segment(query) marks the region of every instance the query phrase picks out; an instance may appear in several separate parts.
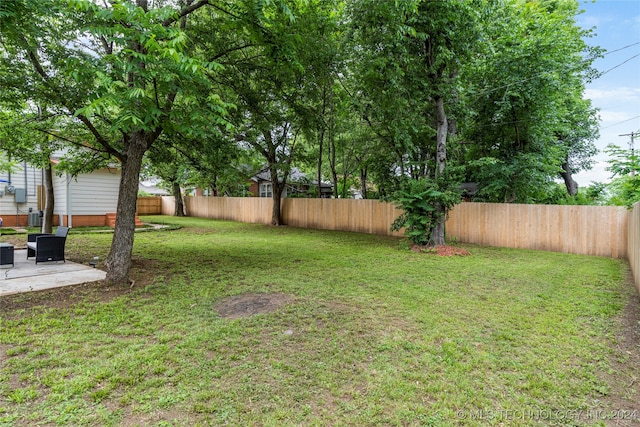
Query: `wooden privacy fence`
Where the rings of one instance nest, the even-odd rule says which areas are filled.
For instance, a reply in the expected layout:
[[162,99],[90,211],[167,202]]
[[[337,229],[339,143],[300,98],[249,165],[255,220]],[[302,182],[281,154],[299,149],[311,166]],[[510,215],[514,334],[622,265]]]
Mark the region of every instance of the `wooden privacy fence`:
[[[284,223],[290,226],[305,228],[350,231],[373,234],[402,235],[402,232],[390,232],[390,225],[401,212],[391,204],[372,200],[283,198],[281,208]],[[235,198],[231,197],[196,197],[185,197],[186,211],[189,216],[212,218],[244,222],[270,224],[273,202],[271,198],[246,197]]]
[[638,291],[640,294],[640,201],[634,205],[634,207],[629,216],[628,250],[627,256],[635,280],[635,284]]
[[[630,211],[620,207],[498,204],[482,203],[462,203],[453,209],[447,222],[447,236],[462,242],[493,246],[534,249],[620,258],[626,258],[628,251]],[[390,225],[401,212],[393,204],[372,200],[332,199],[287,199],[282,200],[283,223],[296,227],[350,231],[388,235],[402,235],[402,233],[390,231]],[[213,218],[256,223],[270,223],[272,202],[269,198],[187,197],[185,201],[188,216]]]
[[137,206],[136,213],[139,215],[153,215],[162,213],[162,197],[153,196],[149,197],[137,197]]
[[245,197],[226,197],[190,196],[185,198],[185,204],[186,214],[190,216],[219,219],[252,223],[260,223],[269,224],[271,220],[271,214],[273,203],[271,198]]
[[402,236],[403,232],[390,232],[391,223],[403,212],[390,203],[384,203],[377,200],[329,199],[283,199],[282,213],[285,224],[298,227],[307,228],[350,231],[373,234],[392,235]]
[[[446,225],[448,238],[454,238],[458,241],[482,245],[543,250],[620,258],[627,258],[634,274],[636,287],[640,293],[640,202],[630,211],[620,207],[600,206],[521,205],[514,204],[463,203],[453,208]],[[347,231],[400,236],[401,232],[390,232],[390,225],[401,212],[393,204],[370,200],[332,199],[287,199],[282,200],[283,219],[286,224],[298,227]],[[190,216],[269,224],[271,219],[272,200],[268,198],[199,197],[185,197],[186,213]],[[138,198],[138,214],[157,214],[172,215],[174,211],[174,197],[159,197]],[[151,201],[141,203],[142,199],[156,199]]]
[[[447,222],[447,236],[463,242],[512,248],[533,249],[620,258],[627,258],[633,272],[636,286],[640,293],[640,202],[630,211],[622,207],[604,206],[522,205],[483,203],[462,203],[453,209]],[[282,199],[283,220],[286,224],[297,227],[348,231],[399,236],[403,233],[390,231],[391,222],[401,213],[393,204],[372,200],[328,199]],[[272,199],[253,197],[185,197],[186,211],[189,216],[268,224],[271,220]],[[161,211],[147,213],[173,215],[174,202],[172,197],[161,197]]]
[[445,227],[449,238],[454,237],[463,242],[492,246],[546,250],[550,251],[623,258],[627,257],[627,252],[629,211],[622,207],[604,206],[529,205],[514,204],[462,203],[454,208]]

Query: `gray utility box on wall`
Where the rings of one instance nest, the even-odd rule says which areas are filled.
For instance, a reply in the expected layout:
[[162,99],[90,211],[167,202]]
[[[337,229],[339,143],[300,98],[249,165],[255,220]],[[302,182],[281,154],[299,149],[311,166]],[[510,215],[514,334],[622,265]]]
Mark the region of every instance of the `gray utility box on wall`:
[[26,203],[26,189],[20,188],[16,188],[14,198],[15,196],[15,203]]
[[41,226],[41,218],[38,212],[30,212],[28,218],[28,226],[31,227],[37,227]]

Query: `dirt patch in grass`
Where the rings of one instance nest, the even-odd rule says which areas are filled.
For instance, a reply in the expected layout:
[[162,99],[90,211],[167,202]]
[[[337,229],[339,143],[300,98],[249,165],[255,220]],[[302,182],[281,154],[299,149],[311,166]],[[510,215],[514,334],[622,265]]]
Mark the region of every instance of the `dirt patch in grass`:
[[11,347],[11,346],[4,344],[0,344],[0,368],[1,370],[4,366],[4,365],[8,359],[6,353]]
[[3,317],[10,318],[23,317],[35,308],[54,309],[64,309],[72,307],[81,302],[108,302],[122,295],[130,294],[136,287],[143,287],[152,281],[155,276],[158,266],[156,262],[133,257],[130,276],[135,286],[108,286],[100,281],[48,289],[40,291],[15,294],[0,297],[0,313]]
[[607,420],[607,425],[630,425],[640,422],[640,382],[640,298],[637,294],[632,297],[616,320],[617,326],[615,341],[614,352],[611,358],[612,372],[607,379],[611,392],[603,399],[608,407],[615,413],[619,412],[620,417],[615,419]]
[[282,293],[246,293],[227,298],[214,305],[214,309],[221,317],[232,319],[247,317],[257,314],[269,313],[275,311],[282,306],[293,301],[293,296]]
[[445,245],[440,245],[433,247],[428,247],[417,245],[412,245],[410,249],[414,252],[419,253],[426,253],[435,255],[440,256],[463,256],[472,255],[466,250],[455,246]]
[[131,427],[145,425],[175,425],[172,423],[180,423],[180,425],[193,425],[197,423],[187,414],[177,411],[173,411],[157,409],[150,413],[138,414],[134,414],[125,409],[123,418],[119,425],[122,427]]
[[130,287],[107,287],[101,282],[91,282],[82,284],[62,287],[33,292],[14,294],[0,297],[0,312],[4,318],[14,318],[27,316],[29,312],[37,308],[54,309],[63,309],[71,307],[81,302],[87,301],[92,302],[107,302],[121,295],[131,293]]
[[135,256],[132,259],[130,275],[133,284],[129,286],[108,286],[100,281],[62,287],[33,292],[14,294],[0,297],[0,314],[6,318],[16,318],[25,316],[35,308],[43,309],[65,309],[73,306],[81,302],[108,302],[122,295],[130,294],[134,290],[150,284],[156,278],[161,266],[159,262]]
[[2,234],[2,241],[5,243],[9,243],[13,245],[15,250],[24,249],[26,249],[27,238],[24,234],[6,235]]
[[162,264],[158,261],[150,260],[137,256],[133,256],[131,263],[130,279],[135,287],[142,288],[152,283],[158,275],[164,273]]

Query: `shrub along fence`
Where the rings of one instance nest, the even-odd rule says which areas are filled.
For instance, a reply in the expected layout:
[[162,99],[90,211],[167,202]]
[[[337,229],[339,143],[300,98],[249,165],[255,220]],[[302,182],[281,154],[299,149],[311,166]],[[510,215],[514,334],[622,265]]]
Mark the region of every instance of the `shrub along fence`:
[[[514,204],[462,203],[452,210],[446,225],[448,238],[481,245],[543,250],[629,259],[636,285],[640,293],[640,202],[630,211],[622,207],[602,206],[525,205]],[[283,220],[287,225],[306,228],[351,231],[376,234],[401,236],[402,232],[390,232],[390,225],[401,212],[393,204],[372,200],[332,199],[307,199],[285,198],[282,202]],[[196,196],[185,198],[186,211],[189,216],[268,224],[271,219],[272,200],[268,198],[241,198]],[[161,211],[148,213],[173,214],[173,197],[163,197]]]

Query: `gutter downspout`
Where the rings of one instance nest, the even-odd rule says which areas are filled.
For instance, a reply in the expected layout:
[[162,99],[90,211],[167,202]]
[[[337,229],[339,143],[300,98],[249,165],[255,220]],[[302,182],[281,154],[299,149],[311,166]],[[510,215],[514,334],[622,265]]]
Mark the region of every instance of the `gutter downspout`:
[[28,185],[28,178],[27,174],[28,174],[27,166],[28,166],[26,161],[24,161],[24,175],[25,195],[25,201],[28,203],[29,190]]
[[67,172],[67,193],[66,197],[67,205],[66,212],[67,210],[67,227],[72,227],[72,204],[71,206],[72,200],[71,194],[72,184],[72,177]]

